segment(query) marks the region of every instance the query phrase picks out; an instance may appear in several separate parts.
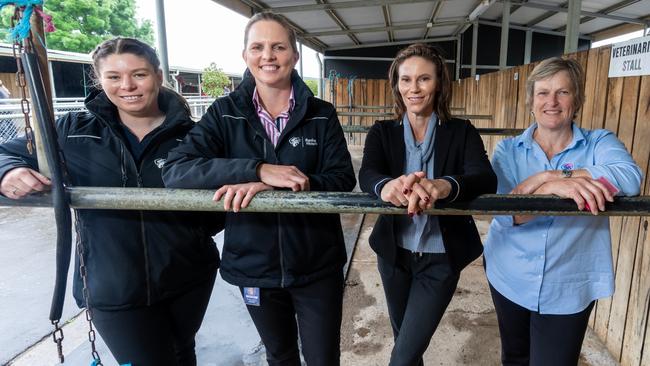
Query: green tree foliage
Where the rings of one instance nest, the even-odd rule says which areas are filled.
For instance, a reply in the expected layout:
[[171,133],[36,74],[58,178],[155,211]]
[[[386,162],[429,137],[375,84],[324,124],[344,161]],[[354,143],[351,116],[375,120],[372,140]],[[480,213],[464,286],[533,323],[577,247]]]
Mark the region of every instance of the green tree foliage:
[[318,94],[318,82],[317,80],[309,79],[308,80],[304,80],[305,84],[307,85],[314,95],[315,96],[319,95]]
[[[135,20],[135,0],[46,0],[45,5],[45,12],[52,15],[56,31],[46,34],[47,45],[49,49],[54,49],[67,51],[87,53],[93,50],[95,46],[105,40],[118,36],[132,37],[137,38],[149,44],[153,44],[153,28],[150,20]],[[6,30],[9,26],[9,17],[3,12],[0,25],[3,29],[0,35],[5,42],[7,34]],[[13,13],[13,7],[7,7],[7,13]]]
[[224,88],[230,85],[230,79],[222,69],[218,68],[215,63],[211,63],[207,68],[205,68],[202,74],[202,88],[205,93],[210,96],[216,98],[224,94]]

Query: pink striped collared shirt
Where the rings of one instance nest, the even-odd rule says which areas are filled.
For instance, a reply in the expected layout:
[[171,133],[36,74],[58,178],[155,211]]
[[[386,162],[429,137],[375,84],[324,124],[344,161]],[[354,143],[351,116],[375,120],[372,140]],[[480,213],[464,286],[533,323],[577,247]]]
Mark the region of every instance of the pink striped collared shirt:
[[293,87],[292,87],[289,99],[289,108],[278,115],[277,119],[273,119],[271,115],[264,109],[259,100],[259,96],[256,88],[255,87],[252,100],[256,110],[256,112],[259,117],[266,132],[273,145],[276,146],[280,136],[288,121],[290,114],[293,110],[295,105],[294,92]]

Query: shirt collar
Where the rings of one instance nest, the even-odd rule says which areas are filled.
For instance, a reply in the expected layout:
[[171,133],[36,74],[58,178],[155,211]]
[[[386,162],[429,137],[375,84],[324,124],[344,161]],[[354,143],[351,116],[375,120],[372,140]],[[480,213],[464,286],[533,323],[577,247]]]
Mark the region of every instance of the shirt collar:
[[[537,123],[534,123],[526,129],[522,134],[516,137],[516,142],[517,146],[523,146],[528,149],[532,148],[533,141],[534,141],[533,137],[534,133],[537,128]],[[566,150],[572,148],[582,141],[587,141],[581,129],[572,121],[572,140],[569,144],[565,149]]]
[[[253,93],[252,101],[258,114],[262,111],[264,110],[264,109],[259,100],[259,95],[257,91],[257,88],[255,86]],[[295,105],[294,89],[292,85],[289,100],[289,109],[281,113],[282,114],[290,114],[293,110],[295,106]]]

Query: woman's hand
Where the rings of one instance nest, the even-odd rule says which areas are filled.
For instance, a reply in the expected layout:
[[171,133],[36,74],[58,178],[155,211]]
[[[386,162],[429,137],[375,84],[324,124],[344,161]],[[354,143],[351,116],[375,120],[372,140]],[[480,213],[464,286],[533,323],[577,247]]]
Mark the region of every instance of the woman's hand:
[[417,183],[413,184],[411,194],[410,192],[408,207],[408,213],[411,217],[414,213],[420,215],[422,211],[426,209],[431,209],[437,200],[447,198],[452,190],[452,186],[447,180],[441,179],[433,179],[421,178]]
[[35,192],[40,192],[49,190],[51,183],[50,179],[30,168],[21,167],[10,170],[5,174],[0,183],[0,193],[6,197],[12,199],[18,199]]
[[280,188],[290,188],[293,192],[302,191],[309,191],[310,189],[309,178],[295,166],[276,165],[263,163],[259,165],[257,173],[258,176],[262,182],[270,186]]
[[554,179],[552,171],[543,171],[532,175],[526,179],[514,188],[510,193],[513,194],[532,194],[544,184]]
[[575,178],[567,178],[550,181],[542,185],[539,189],[535,191],[535,194],[553,194],[560,197],[573,199],[576,203],[579,210],[583,210],[587,207],[593,215],[597,215],[599,211],[605,211],[605,205],[606,201],[613,202],[614,198],[605,185],[598,181],[590,178],[580,177]]
[[421,171],[416,173],[412,173],[408,175],[404,175],[389,181],[384,185],[380,194],[380,198],[385,202],[389,202],[396,206],[407,206],[409,202],[409,196],[412,190],[413,185],[418,182],[425,175]]
[[273,187],[261,182],[250,182],[252,183],[247,183],[231,185],[224,185],[216,191],[213,197],[213,201],[218,202],[223,196],[223,201],[224,209],[227,211],[239,212],[241,208],[246,208],[254,196],[259,192],[264,191],[273,190]]

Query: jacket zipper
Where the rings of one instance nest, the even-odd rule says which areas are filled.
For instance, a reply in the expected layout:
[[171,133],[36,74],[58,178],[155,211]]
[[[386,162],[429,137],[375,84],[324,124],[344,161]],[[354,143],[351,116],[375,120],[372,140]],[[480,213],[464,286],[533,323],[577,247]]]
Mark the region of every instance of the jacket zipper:
[[[141,236],[141,238],[144,256],[145,266],[145,277],[147,301],[147,306],[151,305],[151,282],[149,270],[150,268],[147,244],[147,239],[144,220],[144,212],[139,209]],[[122,139],[114,133],[113,133],[120,144],[120,148],[123,159],[121,168],[122,174],[123,187],[125,187],[128,180],[126,173],[126,168],[123,166],[126,155],[128,155],[133,165],[136,168],[137,188],[143,188],[143,182],[141,172],[145,156],[142,156],[139,166],[137,165],[133,156],[125,147],[125,145]],[[154,142],[153,139],[150,144]]]
[[280,214],[276,212],[278,227],[278,244],[280,255],[280,260],[281,278],[281,282],[280,287],[283,288],[285,287],[285,281],[284,260],[282,244],[282,233],[280,219]]

